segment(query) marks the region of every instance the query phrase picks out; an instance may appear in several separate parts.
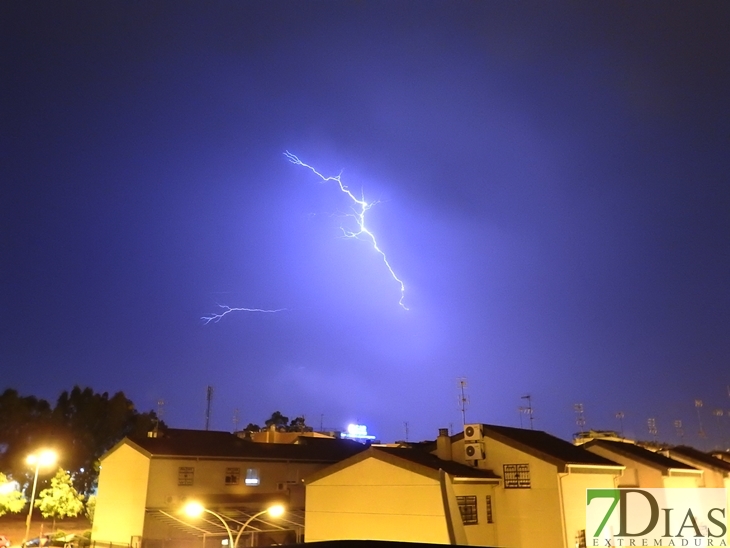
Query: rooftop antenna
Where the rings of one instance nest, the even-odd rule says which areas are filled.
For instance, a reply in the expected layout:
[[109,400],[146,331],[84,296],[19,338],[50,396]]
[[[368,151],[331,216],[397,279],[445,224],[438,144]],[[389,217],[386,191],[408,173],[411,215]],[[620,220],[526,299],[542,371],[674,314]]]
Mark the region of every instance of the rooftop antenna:
[[517,409],[520,411],[520,425],[522,428],[522,413],[529,415],[530,426],[530,430],[534,430],[534,422],[533,409],[531,401],[531,396],[532,395],[528,394],[521,397],[521,399],[527,400],[527,406],[521,406]]
[[682,442],[684,436],[684,432],[682,426],[682,421],[680,420],[675,420],[674,423],[676,434],[679,438],[681,443],[681,440]]
[[576,423],[578,427],[580,432],[583,432],[586,424],[584,413],[584,406],[581,402],[573,405],[573,407],[576,414]]
[[238,431],[238,427],[240,419],[239,414],[239,409],[235,407],[233,415],[233,431],[234,433]]
[[154,430],[156,433],[159,429],[160,422],[164,413],[164,405],[165,403],[164,399],[159,399],[157,402],[157,409]]
[[656,424],[656,419],[654,418],[648,418],[647,421],[648,430],[650,434],[653,438],[655,443],[659,442],[658,441],[657,434],[658,432]]
[[404,423],[405,435],[405,441],[408,442],[409,440],[409,425],[408,421],[405,421]]
[[457,380],[459,386],[459,390],[458,401],[462,416],[462,425],[466,425],[466,409],[469,402],[468,395],[467,397],[465,391],[467,384],[467,379],[464,377],[458,377]]
[[698,434],[700,438],[705,438],[706,434],[704,430],[701,417],[700,410],[703,406],[703,401],[700,399],[695,399],[695,406],[697,414],[699,429]]
[[205,430],[208,431],[210,426],[211,408],[213,393],[213,387],[209,384],[206,391],[206,405],[205,426]]
[[620,437],[624,439],[624,427],[623,420],[625,417],[624,411],[620,411],[615,414],[615,417],[619,420],[620,424]]

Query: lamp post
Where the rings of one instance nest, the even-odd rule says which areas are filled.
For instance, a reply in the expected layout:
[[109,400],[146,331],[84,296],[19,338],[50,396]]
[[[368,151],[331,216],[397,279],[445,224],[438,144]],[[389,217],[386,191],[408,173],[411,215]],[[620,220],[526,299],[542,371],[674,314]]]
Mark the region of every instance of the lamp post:
[[32,489],[29,512],[26,521],[26,528],[23,543],[25,543],[28,539],[31,522],[38,477],[40,467],[53,465],[56,461],[57,455],[54,451],[48,450],[44,450],[36,454],[32,454],[27,457],[26,463],[32,466],[35,465],[34,479]]
[[272,517],[279,517],[284,514],[285,508],[281,505],[274,505],[253,515],[247,520],[239,530],[237,534],[234,542],[232,548],[237,548],[237,544],[244,529],[256,518],[266,513],[267,513]]
[[184,508],[184,512],[191,517],[197,517],[206,512],[216,517],[223,523],[229,538],[229,548],[236,548],[237,544],[244,529],[256,518],[267,513],[273,517],[277,517],[282,516],[285,510],[282,505],[274,505],[251,516],[242,526],[238,531],[235,540],[231,530],[225,519],[219,514],[206,508],[197,502],[189,502]]
[[202,506],[199,502],[189,502],[184,508],[184,512],[191,517],[199,517],[204,511],[218,518],[223,524],[227,533],[229,541],[229,548],[233,548],[233,534],[225,519],[219,514]]

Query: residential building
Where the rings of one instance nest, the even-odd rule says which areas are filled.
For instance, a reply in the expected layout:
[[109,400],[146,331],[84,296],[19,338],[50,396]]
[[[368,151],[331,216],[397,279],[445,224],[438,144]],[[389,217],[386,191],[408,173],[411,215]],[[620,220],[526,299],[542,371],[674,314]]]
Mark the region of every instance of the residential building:
[[585,491],[587,487],[613,488],[625,467],[540,431],[481,424],[465,425],[465,431],[451,437],[443,428],[435,442],[408,449],[373,448],[313,475],[306,480],[306,540],[375,539],[488,546],[494,545],[521,548],[540,546],[571,548],[585,544]]
[[719,459],[709,454],[688,446],[678,446],[659,451],[664,455],[673,459],[689,465],[703,471],[703,476],[700,486],[710,488],[730,488],[730,462]]
[[[500,480],[495,474],[451,461],[444,461],[433,455],[408,448],[372,447],[367,450],[310,476],[306,481],[306,541],[311,542],[326,540],[380,540],[450,544],[494,544],[493,518],[488,505]],[[467,532],[464,525],[481,523],[480,527]]]
[[[363,445],[352,441],[299,436],[293,443],[259,443],[225,432],[170,429],[151,437],[133,440],[125,438],[102,457],[95,516],[91,538],[98,543],[153,547],[171,543],[182,547],[186,541],[199,547],[201,537],[213,547],[228,539],[225,525],[236,533],[248,519],[275,503],[284,503],[288,512],[279,520],[259,518],[250,522],[239,546],[250,545],[253,541],[251,533],[259,532],[258,544],[296,540],[301,536],[304,502],[303,478],[365,449]],[[221,520],[207,513],[203,519],[193,520],[183,515],[182,510],[185,503],[194,500],[221,516]]]
[[617,487],[666,488],[695,488],[703,485],[703,473],[700,469],[681,461],[642,447],[631,441],[627,440],[620,441],[601,439],[595,439],[582,444],[587,451],[622,464],[626,467],[624,473],[618,480]]

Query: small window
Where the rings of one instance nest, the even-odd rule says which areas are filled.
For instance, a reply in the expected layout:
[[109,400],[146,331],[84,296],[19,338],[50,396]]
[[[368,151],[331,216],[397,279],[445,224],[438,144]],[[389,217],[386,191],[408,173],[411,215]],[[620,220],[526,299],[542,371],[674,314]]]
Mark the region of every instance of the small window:
[[490,524],[494,523],[493,519],[492,502],[492,496],[490,495],[486,495],[486,513],[487,523]]
[[505,488],[530,488],[531,486],[529,464],[505,464],[503,467],[503,479]]
[[585,530],[580,530],[576,532],[575,543],[576,548],[586,548],[586,534]]
[[192,486],[194,482],[194,467],[178,467],[178,486]]
[[240,481],[240,468],[226,468],[225,479],[225,485],[238,485]]
[[458,496],[456,497],[463,524],[466,525],[478,524],[477,505],[477,500],[476,496]]
[[256,486],[260,485],[259,469],[255,469],[249,468],[246,473],[245,484],[248,486]]

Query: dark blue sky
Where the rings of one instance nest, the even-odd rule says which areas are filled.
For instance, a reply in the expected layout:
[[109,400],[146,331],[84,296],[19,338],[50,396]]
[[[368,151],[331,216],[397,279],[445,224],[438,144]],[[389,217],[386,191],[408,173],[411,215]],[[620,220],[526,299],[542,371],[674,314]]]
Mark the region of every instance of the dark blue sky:
[[[3,386],[53,400],[76,383],[100,391],[123,391],[144,411],[165,399],[164,419],[174,427],[203,427],[206,385],[214,386],[212,428],[231,429],[236,407],[242,424],[262,421],[275,409],[335,428],[359,419],[385,441],[404,438],[407,420],[410,439],[434,438],[439,427],[460,425],[456,377],[468,378],[467,421],[519,425],[520,396],[532,394],[537,427],[567,438],[577,429],[572,404],[583,402],[589,428],[619,428],[615,412],[624,411],[626,433],[648,438],[646,418],[656,417],[660,439],[676,440],[672,421],[683,419],[687,441],[698,442],[695,399],[702,399],[708,447],[730,438],[730,54],[730,6],[725,2],[480,2],[468,1],[146,2],[14,2],[0,4],[0,360]],[[368,244],[340,237],[351,205],[337,187],[286,161],[284,150],[343,182],[375,205],[367,220],[405,287],[406,312],[398,306],[399,288]],[[199,318],[217,310],[217,305],[288,310],[272,314],[237,312],[206,326]],[[722,422],[710,415],[723,408]]]

